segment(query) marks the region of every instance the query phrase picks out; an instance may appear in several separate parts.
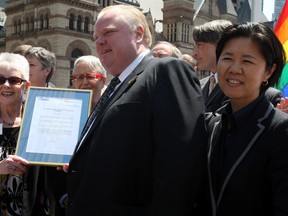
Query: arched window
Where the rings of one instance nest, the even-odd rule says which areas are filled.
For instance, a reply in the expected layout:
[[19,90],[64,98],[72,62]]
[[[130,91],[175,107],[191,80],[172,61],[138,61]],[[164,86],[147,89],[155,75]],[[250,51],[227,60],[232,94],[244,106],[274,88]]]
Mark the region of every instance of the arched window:
[[17,33],[19,33],[21,32],[21,20],[19,18],[18,23],[18,25],[17,30],[18,28]]
[[14,33],[17,34],[17,21],[15,19],[14,24]]
[[44,26],[44,19],[42,14],[40,17],[40,21],[39,19],[40,23],[39,29],[42,30],[43,30]]
[[82,19],[80,15],[77,17],[77,31],[81,31],[81,29]]
[[[80,49],[76,48],[72,51],[71,55],[70,64],[70,76],[71,76],[73,72],[73,68],[75,60],[79,57],[84,55],[83,54],[83,53]],[[70,79],[70,86],[72,86],[72,82]]]
[[49,17],[47,13],[45,16],[45,27],[43,28],[48,29],[49,27]]
[[87,17],[85,17],[84,24],[84,31],[85,33],[89,33],[89,18]]
[[29,32],[30,30],[29,26],[30,28],[30,25],[29,18],[27,17],[25,22],[26,28],[26,32]]
[[70,30],[74,30],[74,24],[75,16],[72,14],[70,14],[69,23],[69,28]]
[[33,32],[34,30],[34,17],[30,17],[30,31]]

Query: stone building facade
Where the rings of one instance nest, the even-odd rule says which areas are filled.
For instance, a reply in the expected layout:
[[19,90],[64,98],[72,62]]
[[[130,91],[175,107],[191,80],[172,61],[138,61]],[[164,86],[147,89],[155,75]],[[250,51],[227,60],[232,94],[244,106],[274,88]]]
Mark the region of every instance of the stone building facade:
[[92,36],[93,30],[93,24],[99,10],[100,10],[100,6],[87,1],[83,2],[81,1],[57,0],[53,1],[41,0],[36,1],[28,0],[24,4],[22,0],[14,1],[8,1],[8,6],[4,9],[7,15],[6,28],[6,51],[13,52],[16,46],[23,44],[29,44],[33,46],[41,46],[55,53],[57,61],[56,71],[53,76],[51,81],[58,87],[66,87],[70,86],[71,65],[78,56],[85,55],[96,55]]

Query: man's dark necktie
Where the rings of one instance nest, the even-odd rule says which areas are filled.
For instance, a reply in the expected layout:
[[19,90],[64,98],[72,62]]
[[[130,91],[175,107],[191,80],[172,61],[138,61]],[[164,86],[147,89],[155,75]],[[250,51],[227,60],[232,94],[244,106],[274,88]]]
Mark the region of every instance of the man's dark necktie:
[[110,96],[113,92],[115,88],[120,82],[120,81],[117,76],[110,81],[110,83],[107,88],[104,92],[102,96],[100,98],[92,112],[88,119],[84,129],[82,132],[81,138],[86,133],[91,124],[97,116],[99,112],[105,103],[106,103]]

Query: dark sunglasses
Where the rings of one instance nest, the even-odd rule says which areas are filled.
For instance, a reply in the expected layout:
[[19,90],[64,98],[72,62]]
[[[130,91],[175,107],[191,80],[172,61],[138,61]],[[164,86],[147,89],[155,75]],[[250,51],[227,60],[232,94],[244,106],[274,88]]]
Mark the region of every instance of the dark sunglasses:
[[4,77],[0,77],[0,85],[2,85],[6,83],[6,80],[8,80],[9,84],[12,85],[19,85],[23,83],[21,82],[27,82],[27,81],[22,79],[18,77],[7,77],[9,78]]

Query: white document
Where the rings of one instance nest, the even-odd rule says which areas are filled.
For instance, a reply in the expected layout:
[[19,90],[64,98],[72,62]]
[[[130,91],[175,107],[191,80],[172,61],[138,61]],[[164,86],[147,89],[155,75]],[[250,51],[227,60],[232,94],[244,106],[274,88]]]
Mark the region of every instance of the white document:
[[72,155],[76,144],[78,140],[78,132],[80,123],[82,103],[82,100],[72,99],[58,98],[39,96],[35,100],[35,104],[29,133],[27,143],[26,151],[32,153],[56,154],[65,155]]

